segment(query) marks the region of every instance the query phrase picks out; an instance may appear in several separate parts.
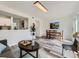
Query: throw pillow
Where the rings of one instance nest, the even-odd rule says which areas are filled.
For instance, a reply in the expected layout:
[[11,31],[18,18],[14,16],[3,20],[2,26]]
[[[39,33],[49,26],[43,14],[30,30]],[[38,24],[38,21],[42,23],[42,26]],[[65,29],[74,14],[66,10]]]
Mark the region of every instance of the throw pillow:
[[6,46],[0,43],[0,55],[2,52],[6,47]]

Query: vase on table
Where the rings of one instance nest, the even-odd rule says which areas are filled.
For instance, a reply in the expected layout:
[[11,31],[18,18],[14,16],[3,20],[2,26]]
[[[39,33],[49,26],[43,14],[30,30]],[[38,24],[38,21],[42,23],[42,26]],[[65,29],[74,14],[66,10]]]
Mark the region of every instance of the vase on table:
[[32,44],[34,47],[35,43],[35,38],[36,40],[35,33],[36,31],[35,24],[34,22],[33,25],[31,27],[32,39]]
[[32,35],[32,46],[36,45],[35,44],[35,41],[36,37],[35,37],[35,33],[33,33],[34,35]]

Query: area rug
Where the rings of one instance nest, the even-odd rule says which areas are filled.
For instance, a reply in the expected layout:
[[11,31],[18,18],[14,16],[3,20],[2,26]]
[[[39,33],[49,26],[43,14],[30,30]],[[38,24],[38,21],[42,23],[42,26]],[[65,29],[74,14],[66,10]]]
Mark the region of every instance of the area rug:
[[[49,53],[44,49],[40,47],[38,55],[38,58],[59,58],[57,56],[53,55],[52,55]],[[15,57],[18,58],[20,57],[20,50],[18,46],[16,45],[17,46],[12,46],[11,49],[12,52]],[[24,58],[34,58],[28,54],[23,57]],[[30,52],[34,55],[37,53],[34,52]],[[25,54],[25,51],[23,51],[23,54]]]

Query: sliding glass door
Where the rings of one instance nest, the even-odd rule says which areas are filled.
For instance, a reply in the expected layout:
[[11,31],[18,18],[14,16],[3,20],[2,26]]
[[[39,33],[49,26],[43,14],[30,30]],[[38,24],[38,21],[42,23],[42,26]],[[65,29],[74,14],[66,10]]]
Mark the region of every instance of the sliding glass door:
[[79,16],[77,16],[76,23],[76,32],[79,32]]
[[73,32],[79,32],[79,15],[77,15],[75,19],[73,21]]

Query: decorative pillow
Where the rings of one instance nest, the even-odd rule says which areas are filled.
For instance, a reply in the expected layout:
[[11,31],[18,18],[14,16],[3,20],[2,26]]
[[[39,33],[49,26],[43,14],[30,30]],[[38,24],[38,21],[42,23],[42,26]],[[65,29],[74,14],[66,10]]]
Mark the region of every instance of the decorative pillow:
[[7,39],[2,39],[4,40],[0,40],[0,43],[7,46]]
[[6,47],[6,46],[0,43],[0,55],[2,52]]

